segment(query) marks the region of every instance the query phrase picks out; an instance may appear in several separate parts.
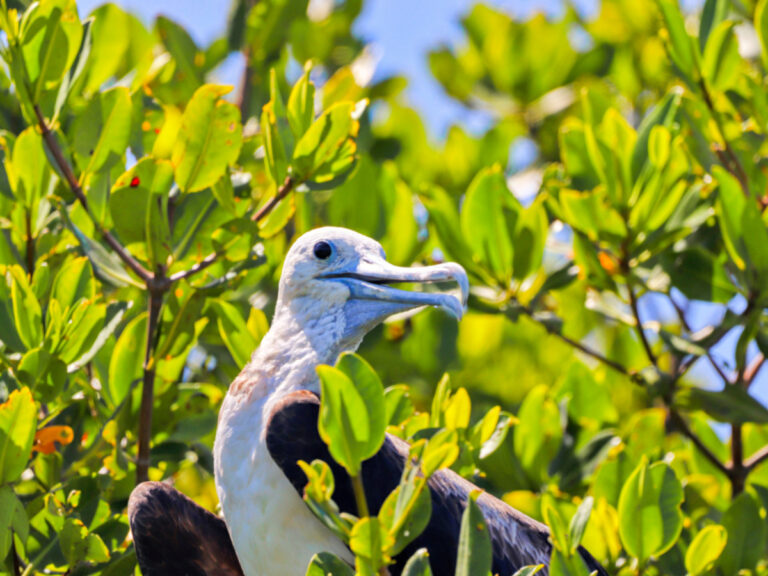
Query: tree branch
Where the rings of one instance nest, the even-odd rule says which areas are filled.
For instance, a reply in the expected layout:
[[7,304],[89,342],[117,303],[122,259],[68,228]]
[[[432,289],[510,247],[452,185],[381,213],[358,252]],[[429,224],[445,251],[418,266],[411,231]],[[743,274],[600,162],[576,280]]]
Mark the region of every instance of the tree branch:
[[658,369],[658,362],[656,357],[653,352],[643,328],[642,322],[640,318],[637,299],[631,284],[629,281],[629,277],[627,274],[627,287],[629,294],[630,305],[636,324],[636,329],[649,360],[654,367]]
[[757,375],[765,363],[766,357],[761,353],[754,358],[752,362],[748,365],[744,372],[743,377],[743,382],[745,387],[748,388],[754,381]]
[[731,477],[731,469],[718,458],[691,429],[680,413],[670,406],[669,411],[670,416],[677,426],[679,431],[684,435],[689,438],[702,454],[709,461],[729,478]]
[[71,167],[65,157],[55,137],[42,114],[39,106],[35,104],[34,109],[43,138],[47,146],[74,195],[89,215],[106,242],[129,268],[146,283],[150,282],[154,275],[147,270],[135,259],[127,251],[114,236],[93,218],[89,210],[87,199]]
[[283,200],[295,187],[296,183],[290,175],[285,177],[285,179],[282,185],[278,189],[276,193],[273,197],[251,216],[252,221],[257,222],[261,220],[269,214],[281,200]]
[[628,377],[632,381],[643,386],[644,382],[641,376],[636,372],[627,368],[618,362],[610,359],[600,353],[569,337],[537,318],[531,309],[520,304],[520,307],[527,317],[540,325],[551,335],[555,336],[570,346],[621,374]]
[[[138,451],[136,463],[136,485],[148,479],[148,472],[150,464],[150,446],[153,408],[155,375],[156,369],[154,359],[154,354],[158,340],[157,335],[164,291],[149,290],[147,333],[147,338],[143,368],[143,381],[138,433]],[[157,276],[162,276],[161,271]]]
[[747,473],[751,472],[753,470],[762,463],[768,460],[768,446],[766,446],[756,452],[751,456],[744,462],[744,467]]

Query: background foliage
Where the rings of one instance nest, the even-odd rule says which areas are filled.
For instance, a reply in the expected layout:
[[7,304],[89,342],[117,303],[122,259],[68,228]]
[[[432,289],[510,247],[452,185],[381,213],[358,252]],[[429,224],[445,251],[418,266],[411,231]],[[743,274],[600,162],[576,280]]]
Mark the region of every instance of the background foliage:
[[[359,350],[384,382],[388,430],[406,438],[432,437],[421,465],[429,470],[447,465],[554,530],[553,573],[585,573],[573,550],[579,540],[614,574],[768,574],[768,409],[751,395],[768,348],[767,132],[768,1],[707,0],[699,14],[682,13],[675,1],[604,0],[593,18],[568,7],[560,18],[519,21],[479,3],[462,20],[466,42],[430,53],[430,69],[449,95],[467,106],[488,111],[494,122],[480,135],[455,127],[436,145],[401,96],[404,81],[396,76],[371,84],[361,41],[350,32],[362,2],[336,1],[327,13],[307,15],[307,0],[234,1],[227,36],[201,47],[174,21],[160,17],[151,29],[112,3],[80,15],[74,0],[0,0],[3,66],[0,70],[0,292],[0,570],[10,573],[129,574],[136,568],[124,508],[137,479],[168,479],[202,505],[215,510],[211,449],[218,407],[227,387],[267,329],[282,260],[293,237],[319,224],[343,225],[379,239],[395,264],[452,259],[467,268],[474,286],[469,315],[458,325],[433,310],[376,329]],[[248,63],[238,92],[205,81],[232,51],[243,52]],[[395,540],[375,552],[361,544],[378,518],[358,528],[354,549],[375,570]],[[523,144],[538,151],[530,166],[518,166],[509,156]],[[715,382],[691,376],[703,362],[715,367]]]

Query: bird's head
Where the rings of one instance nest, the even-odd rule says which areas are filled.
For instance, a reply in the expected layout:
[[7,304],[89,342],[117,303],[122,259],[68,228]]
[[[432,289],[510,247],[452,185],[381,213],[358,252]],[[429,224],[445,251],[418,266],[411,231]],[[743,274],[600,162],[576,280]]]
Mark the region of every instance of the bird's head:
[[[409,268],[396,266],[389,263],[380,244],[358,233],[343,228],[325,227],[306,232],[292,246],[285,260],[280,283],[278,299],[278,311],[282,308],[290,310],[291,316],[305,326],[323,324],[323,318],[336,318],[337,330],[326,330],[326,337],[331,338],[334,331],[338,339],[348,342],[357,342],[370,330],[391,315],[425,306],[434,306],[442,309],[458,319],[464,314],[468,292],[468,281],[464,269],[456,263],[446,263],[430,266]],[[450,283],[457,285],[461,296],[449,293],[403,290],[391,285],[407,283],[423,284]]]

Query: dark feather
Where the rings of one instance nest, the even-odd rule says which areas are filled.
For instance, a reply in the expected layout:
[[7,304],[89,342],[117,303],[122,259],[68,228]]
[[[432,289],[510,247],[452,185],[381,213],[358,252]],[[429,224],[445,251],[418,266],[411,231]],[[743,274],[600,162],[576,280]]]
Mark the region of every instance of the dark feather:
[[224,521],[198,505],[168,484],[156,482],[145,482],[135,488],[131,495],[128,506],[128,514],[139,565],[144,576],[244,576]]
[[[334,474],[336,489],[333,497],[342,512],[356,513],[357,508],[348,475],[343,468],[334,462],[318,433],[319,398],[310,392],[302,391],[287,395],[279,401],[271,413],[267,428],[266,442],[271,456],[283,471],[299,494],[303,495],[306,478],[296,461],[323,460],[329,464]],[[429,481],[432,503],[432,515],[426,530],[398,556],[390,570],[393,576],[399,575],[405,563],[412,553],[423,546],[429,550],[431,567],[435,576],[454,576],[461,519],[469,493],[476,487],[450,470],[443,470],[433,475]],[[548,562],[551,550],[548,529],[544,525],[529,518],[488,493],[483,493],[477,501],[487,522],[493,546],[493,573],[502,576],[510,576],[522,566]],[[363,464],[362,477],[371,514],[376,514],[387,496],[398,485],[408,452],[408,444],[389,434],[380,452]],[[585,549],[580,551],[590,569],[603,576],[608,575]]]

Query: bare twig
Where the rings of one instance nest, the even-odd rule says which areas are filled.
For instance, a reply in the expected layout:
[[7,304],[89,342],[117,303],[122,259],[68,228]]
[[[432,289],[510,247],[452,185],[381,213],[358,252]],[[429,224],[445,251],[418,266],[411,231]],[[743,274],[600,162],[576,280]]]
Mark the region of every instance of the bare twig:
[[55,137],[47,123],[38,105],[34,108],[43,138],[47,146],[74,195],[92,219],[105,241],[127,266],[146,283],[152,280],[153,275],[140,264],[120,243],[114,236],[92,217],[89,210],[86,196],[74,174],[73,170],[63,153]]
[[755,378],[765,363],[766,357],[761,353],[754,358],[744,371],[743,378],[743,384],[747,389],[754,382]]
[[628,279],[627,284],[631,309],[634,317],[637,331],[648,358],[652,365],[658,369],[658,362],[656,357],[653,352],[643,328],[642,322],[640,318],[638,304],[636,296],[632,287]]
[[261,220],[270,213],[281,200],[282,200],[293,190],[296,183],[291,176],[286,176],[286,177],[283,183],[278,189],[274,197],[273,197],[251,216],[251,220],[257,222]]
[[173,274],[167,279],[172,283],[190,277],[204,270],[216,262],[219,255],[216,251],[207,256],[202,260],[188,269]]
[[636,372],[627,368],[618,362],[610,359],[602,354],[575,340],[563,334],[551,326],[539,320],[530,308],[521,305],[521,309],[527,316],[540,325],[551,335],[555,336],[575,349],[596,360],[617,372],[630,378],[634,383],[642,385],[644,384],[642,377]]
[[672,419],[676,424],[679,431],[684,435],[689,438],[707,460],[708,460],[723,473],[730,478],[731,474],[730,468],[719,459],[703,442],[691,429],[688,424],[679,412],[670,406],[669,413]]
[[747,473],[748,473],[755,469],[759,465],[767,460],[768,460],[768,446],[766,446],[756,452],[751,456],[744,462],[744,467]]

